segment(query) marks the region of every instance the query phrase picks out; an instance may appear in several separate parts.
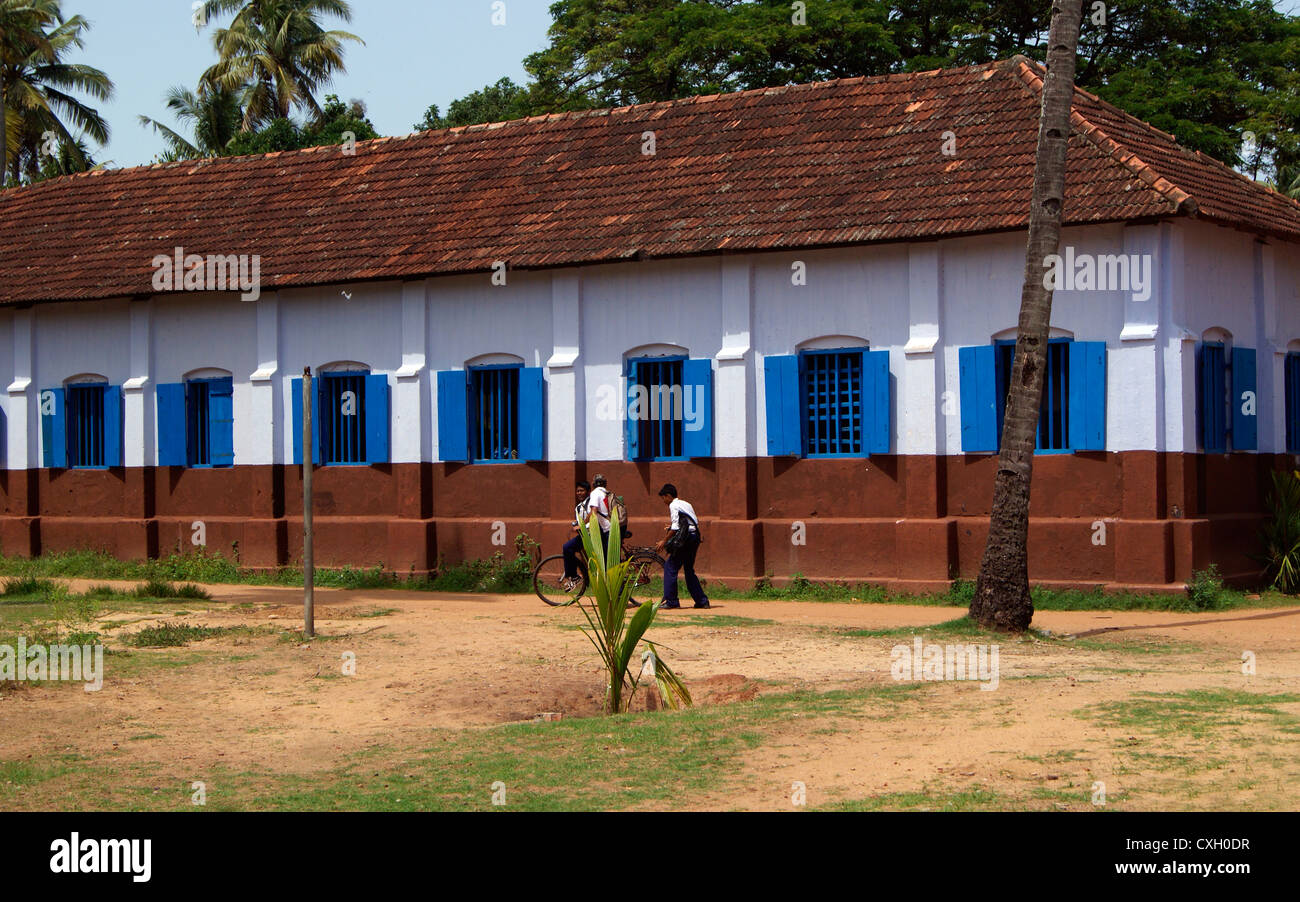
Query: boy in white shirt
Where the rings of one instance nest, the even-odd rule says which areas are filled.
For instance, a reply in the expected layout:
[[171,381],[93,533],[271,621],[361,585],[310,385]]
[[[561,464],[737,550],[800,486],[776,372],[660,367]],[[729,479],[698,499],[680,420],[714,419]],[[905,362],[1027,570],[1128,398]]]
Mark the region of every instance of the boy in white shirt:
[[696,608],[710,608],[710,603],[694,570],[694,564],[701,541],[697,515],[692,505],[678,497],[675,485],[666,483],[659,491],[659,497],[668,505],[671,519],[664,539],[657,545],[657,550],[663,551],[669,538],[676,533],[683,524],[687,525],[688,537],[684,544],[667,557],[664,569],[664,596],[661,608],[679,608],[678,591],[678,572],[685,570],[685,581]]
[[562,587],[566,592],[572,590],[578,578],[578,563],[577,554],[584,548],[578,524],[586,520],[591,486],[585,481],[576,482],[575,493],[577,504],[575,508],[575,519],[572,523],[574,534],[563,546],[565,573]]
[[607,486],[607,481],[605,476],[598,474],[592,480],[593,487],[587,499],[588,512],[595,512],[607,547],[610,528],[610,518],[612,501]]

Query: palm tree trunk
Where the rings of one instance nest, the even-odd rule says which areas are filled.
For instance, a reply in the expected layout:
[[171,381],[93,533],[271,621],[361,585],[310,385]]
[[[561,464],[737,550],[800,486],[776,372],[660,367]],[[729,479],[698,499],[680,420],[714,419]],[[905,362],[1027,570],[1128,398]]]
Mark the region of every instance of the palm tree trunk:
[[7,125],[5,84],[3,68],[0,68],[0,187],[3,187],[3,174],[7,169],[8,160],[7,151]]
[[1008,394],[988,537],[969,616],[987,628],[1018,632],[1026,631],[1033,615],[1027,572],[1027,543],[1032,465],[1049,335],[1052,294],[1044,283],[1048,257],[1059,250],[1064,195],[1066,155],[1083,0],[1054,0],[1042,97],[1029,231],[1016,347]]

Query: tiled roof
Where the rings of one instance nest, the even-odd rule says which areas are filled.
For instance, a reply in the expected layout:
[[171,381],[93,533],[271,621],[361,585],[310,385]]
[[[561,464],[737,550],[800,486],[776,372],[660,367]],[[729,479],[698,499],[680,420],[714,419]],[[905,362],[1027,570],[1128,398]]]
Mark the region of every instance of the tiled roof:
[[[0,192],[0,304],[154,294],[152,258],[181,246],[190,254],[260,254],[262,289],[490,270],[497,260],[519,269],[653,257],[854,244],[1024,228],[1029,205],[1041,86],[1040,67],[1020,58],[981,66],[791,86],[427,132],[360,143],[349,157],[338,146],[259,156],[172,163],[85,174]],[[1207,157],[1180,148],[1172,138],[1080,90],[1075,99],[1065,214],[1066,223],[1112,222],[1190,215],[1300,242],[1300,204],[1256,184]],[[655,154],[643,154],[644,132],[654,132]],[[956,155],[942,153],[947,131],[956,139]]]

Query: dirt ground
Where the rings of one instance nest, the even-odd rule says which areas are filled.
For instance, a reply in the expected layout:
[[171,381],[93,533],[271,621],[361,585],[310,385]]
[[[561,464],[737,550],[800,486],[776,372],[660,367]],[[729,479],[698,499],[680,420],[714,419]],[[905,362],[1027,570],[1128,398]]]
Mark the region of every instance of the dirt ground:
[[[1282,700],[1274,717],[1231,717],[1225,732],[1161,735],[1158,723],[1136,726],[1117,715],[1079,713],[1158,694],[1225,691],[1275,694],[1300,692],[1300,608],[1195,615],[1139,612],[1038,612],[1034,627],[1078,639],[1002,643],[997,691],[982,691],[976,682],[932,682],[894,716],[831,717],[828,729],[810,729],[792,716],[768,730],[762,742],[746,750],[735,782],[672,807],[789,810],[795,782],[807,787],[807,806],[898,795],[984,792],[1042,807],[1072,807],[1097,780],[1128,808],[1300,808],[1300,735],[1293,728],[1300,704]],[[206,640],[187,649],[133,650],[131,656],[180,655],[180,666],[116,668],[110,654],[103,691],[91,694],[63,684],[0,690],[0,762],[20,762],[68,752],[202,774],[212,768],[254,765],[261,771],[302,774],[329,770],[366,748],[416,746],[433,728],[472,729],[538,718],[549,711],[571,718],[598,714],[602,676],[576,610],[546,608],[535,597],[317,590],[316,625],[328,639],[285,641],[271,632]],[[899,685],[890,675],[891,649],[909,636],[854,636],[850,630],[919,628],[962,616],[956,608],[777,601],[719,601],[711,611],[664,611],[659,617],[689,625],[651,630],[701,706],[732,704],[763,694]],[[214,602],[195,602],[182,614],[115,613],[96,628],[113,637],[168,619],[206,626],[300,627],[301,590],[211,585]],[[41,807],[37,793],[18,796],[4,807]],[[1253,652],[1257,673],[1242,674],[1243,652]],[[346,656],[355,654],[355,676],[341,675]]]

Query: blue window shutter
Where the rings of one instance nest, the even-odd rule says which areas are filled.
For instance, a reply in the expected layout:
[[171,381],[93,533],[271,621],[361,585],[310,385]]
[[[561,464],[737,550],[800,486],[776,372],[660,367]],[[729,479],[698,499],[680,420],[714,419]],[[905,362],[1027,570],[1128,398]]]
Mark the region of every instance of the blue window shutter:
[[994,453],[998,447],[997,424],[998,419],[997,378],[995,370],[995,350],[994,345],[959,347],[960,400],[961,410],[961,441],[963,453]]
[[1286,357],[1285,368],[1286,434],[1286,452],[1291,453],[1300,453],[1300,354],[1289,352]]
[[103,424],[104,432],[104,466],[109,467],[117,467],[122,465],[123,455],[123,402],[121,386],[109,385],[103,388],[104,408]]
[[365,404],[366,464],[389,463],[390,457],[390,388],[387,375],[381,374],[365,375]]
[[[636,396],[636,390],[638,383],[638,362],[634,360],[628,362],[627,381],[627,391],[624,408],[626,459],[631,460],[638,460],[641,454],[639,441],[640,435],[640,419],[631,416],[631,406]],[[638,408],[639,417],[646,415],[646,411]]]
[[1208,350],[1205,344],[1201,343],[1196,348],[1196,402],[1197,424],[1201,448],[1205,451],[1211,450],[1212,438],[1211,417],[1209,400],[1212,396],[1212,388],[1209,371],[1210,367]]
[[1068,377],[1069,384],[1068,411],[1069,447],[1074,450],[1105,450],[1107,351],[1105,342],[1075,342],[1069,342]]
[[185,399],[186,395],[186,386],[182,383],[158,384],[156,393],[157,398],[158,466],[186,466],[188,462],[187,457],[187,428]]
[[1257,450],[1258,418],[1256,414],[1258,407],[1256,357],[1256,349],[1234,347],[1232,351],[1232,441],[1234,450]]
[[468,461],[467,373],[463,370],[438,371],[438,429],[440,457],[443,461]]
[[519,372],[517,412],[518,420],[518,451],[520,460],[531,461],[545,460],[545,433],[546,385],[542,367],[524,367]]
[[231,467],[234,463],[233,440],[233,380],[229,378],[213,379],[209,384],[208,405],[209,448],[209,460],[212,467]]
[[688,391],[694,417],[692,421],[683,420],[683,455],[689,458],[708,458],[714,455],[713,428],[713,373],[712,360],[708,358],[690,359],[683,362],[683,396],[685,405]]
[[767,453],[771,456],[800,456],[803,450],[801,417],[802,401],[800,397],[799,363],[797,355],[777,355],[764,358],[765,404],[767,427]]
[[890,374],[890,352],[886,350],[863,351],[862,382],[861,386],[864,448],[865,454],[888,454],[891,449],[892,437],[892,420]]
[[39,395],[42,435],[42,465],[47,468],[66,468],[68,464],[67,449],[67,431],[65,415],[65,389],[60,387],[41,390]]
[[1224,408],[1226,391],[1223,350],[1222,344],[1202,343],[1198,348],[1198,410],[1202,449],[1208,453],[1224,453],[1226,449],[1226,429]]
[[[294,464],[303,464],[303,376],[295,376],[290,382],[291,403],[294,408]],[[312,408],[312,464],[321,464],[321,430],[320,399],[312,399],[316,406]],[[320,378],[316,378],[316,385],[320,386]]]

